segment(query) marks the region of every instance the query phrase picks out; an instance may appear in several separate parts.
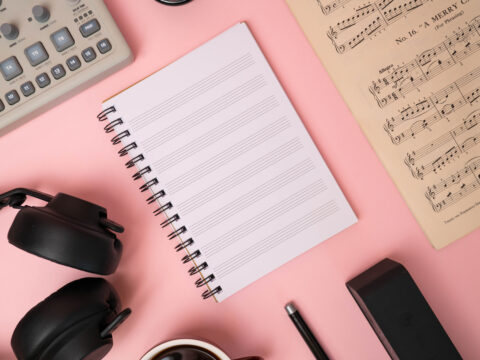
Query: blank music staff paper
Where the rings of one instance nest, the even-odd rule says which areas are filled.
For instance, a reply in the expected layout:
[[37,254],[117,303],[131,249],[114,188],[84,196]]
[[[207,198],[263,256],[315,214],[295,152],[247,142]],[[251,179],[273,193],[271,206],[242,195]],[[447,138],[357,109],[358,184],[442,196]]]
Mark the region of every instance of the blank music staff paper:
[[418,221],[435,248],[439,249],[472,231],[480,225],[480,0],[286,0],[322,62]]
[[165,213],[166,217],[162,225],[174,227],[169,237],[176,247],[187,252],[183,261],[193,265],[188,272],[195,277],[197,287],[208,287],[203,298],[214,297],[221,301],[271,271],[356,222],[354,214],[246,25],[242,22],[173,63],[105,102],[103,107],[116,133],[115,142],[122,142],[124,156],[128,152],[129,164],[137,167],[136,179],[143,178],[142,190],[150,196],[149,203],[157,203],[152,210],[157,215]]

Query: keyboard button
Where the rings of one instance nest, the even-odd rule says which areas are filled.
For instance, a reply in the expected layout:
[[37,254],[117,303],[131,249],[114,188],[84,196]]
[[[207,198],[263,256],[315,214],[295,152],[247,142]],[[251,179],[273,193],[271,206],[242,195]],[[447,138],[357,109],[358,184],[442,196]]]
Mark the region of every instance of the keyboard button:
[[79,27],[81,33],[85,38],[88,37],[97,32],[100,30],[100,25],[97,19],[93,19],[91,20]]
[[103,39],[97,43],[97,47],[100,52],[100,53],[104,54],[111,50],[112,48],[111,44],[108,39]]
[[36,66],[47,60],[49,56],[42,43],[38,42],[34,44],[25,49],[25,54],[27,58],[32,66]]
[[80,60],[77,56],[73,56],[68,59],[67,59],[66,63],[68,67],[71,71],[74,71],[80,68],[81,64]]
[[36,82],[40,88],[43,88],[49,85],[51,81],[50,82],[50,78],[47,73],[42,73],[36,77]]
[[35,92],[35,88],[32,82],[31,81],[27,81],[29,82],[23,83],[20,87],[20,88],[24,96],[27,97],[31,95]]
[[50,38],[55,47],[58,52],[61,52],[67,49],[75,44],[75,42],[71,34],[68,29],[65,27],[51,34]]
[[20,101],[20,98],[18,92],[15,90],[10,90],[5,96],[5,98],[7,102],[9,105],[13,105]]
[[23,70],[15,56],[13,56],[9,58],[0,63],[0,72],[1,70],[3,76],[6,81],[9,81],[22,74]]
[[92,61],[96,58],[96,54],[93,48],[91,47],[88,48],[82,51],[82,56],[83,58],[87,63]]
[[5,107],[4,103],[0,100],[0,112],[2,112],[5,108]]
[[61,64],[58,64],[51,69],[51,72],[54,78],[57,80],[65,76],[66,74],[66,72],[64,68]]

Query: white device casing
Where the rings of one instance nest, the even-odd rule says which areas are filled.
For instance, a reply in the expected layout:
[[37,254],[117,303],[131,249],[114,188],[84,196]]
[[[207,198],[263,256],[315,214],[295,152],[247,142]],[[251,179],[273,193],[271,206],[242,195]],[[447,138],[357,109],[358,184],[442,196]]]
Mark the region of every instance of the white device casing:
[[[0,9],[0,23],[10,23],[16,25],[19,30],[19,37],[14,40],[9,40],[4,37],[0,38],[0,62],[12,56],[17,58],[23,70],[22,74],[8,82],[0,74],[0,98],[4,104],[5,108],[0,114],[0,136],[31,119],[36,116],[120,69],[133,61],[133,56],[127,44],[104,3],[102,0],[43,0],[39,1],[25,0],[3,0]],[[48,60],[35,67],[31,66],[24,53],[25,48],[39,41],[43,44],[49,56]],[[66,26],[75,40],[75,44],[62,52],[57,52],[50,38],[50,34]],[[93,19],[97,19],[101,27],[99,31],[86,38],[79,32],[79,26]],[[32,9],[34,5],[43,5],[50,11],[50,19],[44,23],[38,22],[33,18]],[[51,68],[58,64],[62,64],[66,71],[66,75],[58,80],[53,79]],[[20,102],[10,106],[6,101],[5,94],[12,90],[16,90],[20,96]],[[20,89],[20,85],[30,80],[35,88],[35,93],[27,97],[23,95]],[[51,81],[50,85],[40,89],[34,78],[43,73],[47,73]],[[74,71],[69,70],[65,60],[75,55],[80,59],[81,67]],[[113,49],[102,55],[96,45],[101,40],[107,38],[111,44]],[[81,52],[90,47],[94,49],[97,56],[95,60],[87,63],[82,57]]]

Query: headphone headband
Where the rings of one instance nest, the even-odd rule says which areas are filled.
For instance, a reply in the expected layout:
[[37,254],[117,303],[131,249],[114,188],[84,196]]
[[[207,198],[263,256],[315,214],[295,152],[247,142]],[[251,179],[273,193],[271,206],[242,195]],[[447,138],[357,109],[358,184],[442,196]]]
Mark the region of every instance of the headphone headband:
[[[7,207],[11,207],[17,209],[21,209],[24,207],[23,204],[26,200],[27,196],[30,196],[44,201],[49,203],[55,198],[48,194],[44,193],[34,190],[23,188],[17,188],[10,191],[0,194],[0,209]],[[123,233],[125,229],[121,225],[105,217],[99,219],[101,225],[107,229],[117,233]]]
[[44,193],[29,189],[21,188],[17,188],[0,195],[0,209],[4,208],[4,207],[8,206],[19,209],[26,200],[26,196],[31,196],[44,201],[49,202],[54,198],[52,196]]
[[[28,252],[55,262],[92,273],[106,275],[114,272],[119,262],[122,252],[122,245],[115,233],[120,233],[124,231],[122,226],[108,219],[106,209],[100,206],[73,196],[61,193],[53,196],[29,189],[19,188],[0,195],[0,209],[9,206],[20,210],[16,216],[8,234],[9,243]],[[31,206],[23,205],[28,195],[47,202],[46,206]]]
[[[122,226],[108,219],[106,208],[67,194],[60,193],[55,196],[24,188],[17,188],[0,195],[0,208],[11,207],[19,210],[8,232],[8,239],[11,244],[25,251],[63,265],[97,274],[108,275],[115,271],[122,254],[122,244],[115,234],[125,231]],[[99,278],[84,278],[68,284],[29,311],[16,327],[11,342],[12,347],[19,360],[47,359],[56,360],[88,359],[99,360],[107,354],[113,345],[112,333],[131,313],[130,309],[121,310],[120,300],[114,289],[106,280]],[[45,206],[29,206],[24,204],[28,196],[47,202]]]

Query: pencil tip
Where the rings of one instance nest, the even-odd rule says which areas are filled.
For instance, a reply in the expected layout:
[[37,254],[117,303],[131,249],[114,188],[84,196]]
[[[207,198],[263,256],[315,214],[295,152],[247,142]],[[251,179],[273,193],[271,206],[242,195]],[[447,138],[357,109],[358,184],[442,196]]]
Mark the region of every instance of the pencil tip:
[[289,315],[291,315],[297,311],[297,310],[292,302],[289,302],[285,307],[286,310]]

